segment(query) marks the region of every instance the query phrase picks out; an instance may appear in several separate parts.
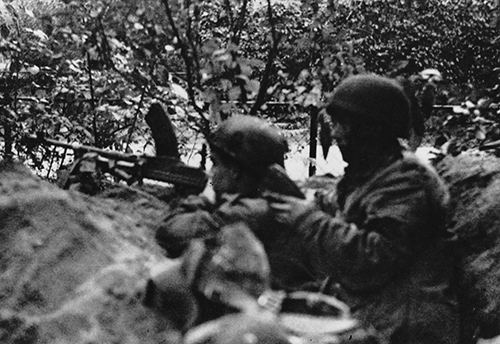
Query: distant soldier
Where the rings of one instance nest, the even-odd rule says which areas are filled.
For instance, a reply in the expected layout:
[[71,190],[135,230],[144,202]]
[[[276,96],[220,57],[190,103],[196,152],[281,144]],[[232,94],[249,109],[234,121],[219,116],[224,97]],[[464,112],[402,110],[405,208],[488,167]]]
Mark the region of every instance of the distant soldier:
[[410,77],[397,76],[396,79],[402,87],[409,101],[410,107],[410,127],[408,141],[409,150],[416,151],[422,142],[425,131],[425,121],[429,119],[432,113],[436,97],[436,91],[437,85],[442,79],[441,73],[437,70],[432,68],[423,70],[417,75]]
[[425,118],[418,100],[417,95],[417,88],[414,82],[407,78],[401,77],[396,78],[402,87],[409,101],[410,116],[410,120],[411,124],[409,129],[408,144],[410,150],[415,151],[420,145],[423,139],[425,128],[425,120],[428,118]]
[[190,242],[196,238],[209,238],[215,236],[222,226],[237,222],[245,222],[264,245],[271,265],[273,287],[277,289],[293,289],[313,279],[307,266],[302,265],[298,248],[300,243],[290,238],[279,223],[274,219],[274,215],[270,210],[268,202],[262,195],[267,189],[263,183],[272,164],[284,165],[284,155],[288,149],[286,141],[278,130],[263,120],[256,117],[237,115],[226,120],[213,132],[209,140],[213,165],[211,172],[211,184],[215,193],[215,200],[211,200],[204,195],[190,196],[166,216],[157,228],[156,237],[159,244],[166,250],[167,256],[174,258],[182,254]]
[[420,161],[413,154],[403,150],[397,138],[407,138],[410,124],[409,103],[401,86],[391,79],[373,75],[362,75],[348,78],[338,85],[328,103],[327,110],[333,121],[333,135],[348,166],[342,179],[337,186],[337,202],[319,209],[317,205],[309,201],[282,195],[272,195],[272,207],[279,221],[288,226],[292,234],[303,242],[302,250],[317,279],[328,279],[327,291],[348,303],[355,317],[373,326],[381,335],[384,343],[458,343],[458,329],[457,311],[450,283],[453,265],[451,241],[445,229],[445,220],[449,196],[447,190],[434,170]]

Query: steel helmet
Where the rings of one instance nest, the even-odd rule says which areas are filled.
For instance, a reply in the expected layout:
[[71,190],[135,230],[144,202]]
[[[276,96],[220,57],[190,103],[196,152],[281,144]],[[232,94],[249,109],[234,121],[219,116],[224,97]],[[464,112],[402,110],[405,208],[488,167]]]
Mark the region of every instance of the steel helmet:
[[373,74],[367,74],[348,77],[337,86],[328,102],[327,111],[334,117],[337,110],[343,110],[354,116],[359,116],[360,121],[370,121],[374,123],[382,124],[387,130],[387,134],[391,134],[395,136],[404,138],[408,137],[410,124],[409,101],[399,83],[392,79]]
[[265,121],[256,117],[245,115],[235,115],[221,123],[208,139],[211,148],[227,157],[246,168],[256,173],[263,173],[268,166],[276,163],[284,167],[284,155],[288,150],[288,146],[286,140],[281,134],[278,129],[274,128]]

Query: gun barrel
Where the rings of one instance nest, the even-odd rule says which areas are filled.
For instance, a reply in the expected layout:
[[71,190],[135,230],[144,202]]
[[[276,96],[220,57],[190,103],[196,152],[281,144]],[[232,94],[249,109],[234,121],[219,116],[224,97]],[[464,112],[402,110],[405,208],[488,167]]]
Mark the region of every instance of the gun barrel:
[[[88,152],[93,152],[98,154],[104,157],[111,159],[133,162],[137,162],[140,158],[148,158],[151,156],[141,155],[140,157],[137,155],[111,151],[90,146],[86,145],[78,144],[73,144],[59,141],[52,139],[46,138],[37,139],[42,143],[54,146],[57,146],[71,149],[75,151]],[[153,156],[150,157],[153,158]]]
[[[98,154],[98,161],[104,166],[104,170],[112,169],[116,171],[138,176],[140,178],[146,178],[174,184],[178,184],[190,187],[197,192],[201,192],[205,186],[208,179],[206,173],[201,169],[189,166],[184,163],[178,158],[166,156],[136,155],[106,150],[85,145],[62,142],[39,135],[25,137],[28,143],[32,145],[43,144],[66,148],[85,153],[91,152]],[[109,160],[116,161],[112,164],[109,164]]]
[[496,141],[489,142],[481,145],[480,147],[479,145],[479,150],[486,150],[500,148],[500,140],[496,140]]

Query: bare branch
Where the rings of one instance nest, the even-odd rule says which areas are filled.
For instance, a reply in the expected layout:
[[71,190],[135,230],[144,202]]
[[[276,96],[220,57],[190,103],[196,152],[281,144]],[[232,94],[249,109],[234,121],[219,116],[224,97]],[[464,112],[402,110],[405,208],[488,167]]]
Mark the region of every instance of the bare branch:
[[92,109],[93,114],[92,123],[92,127],[94,139],[94,144],[98,147],[98,142],[97,121],[97,114],[95,110],[95,99],[93,83],[92,73],[90,61],[90,55],[88,51],[87,52],[87,67],[89,78],[89,84],[90,92],[91,100],[90,98]]
[[234,25],[234,21],[232,8],[230,0],[224,0],[225,12],[226,10],[229,20],[230,29],[232,32]]
[[256,100],[252,107],[250,111],[250,115],[256,115],[258,111],[264,103],[272,67],[273,63],[278,51],[278,48],[281,37],[277,32],[276,29],[270,0],[267,0],[267,5],[268,19],[270,24],[272,41],[263,75],[260,84],[259,90],[257,95]]
[[192,52],[192,57],[195,67],[196,87],[200,88],[201,80],[199,58],[198,51],[196,46],[192,28],[192,17],[190,12],[191,2],[190,0],[186,0],[186,6],[188,9],[187,27],[186,31],[187,41]]
[[231,40],[234,44],[238,45],[241,37],[241,33],[245,22],[245,18],[247,11],[248,4],[248,0],[243,0],[239,13],[237,20],[233,28],[233,35]]
[[173,16],[168,0],[161,0],[164,5],[167,17],[169,23],[175,38],[177,39],[180,48],[181,56],[183,60],[186,67],[186,77],[188,85],[187,91],[191,104],[202,120],[204,124],[199,128],[207,135],[209,126],[209,121],[206,117],[202,108],[197,105],[195,96],[193,78],[193,69],[191,57],[189,51],[188,43],[185,42],[178,29]]
[[147,87],[145,86],[144,85],[141,95],[141,97],[138,104],[131,126],[129,130],[128,136],[127,138],[125,152],[128,152],[129,147],[134,129],[138,118],[138,116],[142,107],[143,102]]

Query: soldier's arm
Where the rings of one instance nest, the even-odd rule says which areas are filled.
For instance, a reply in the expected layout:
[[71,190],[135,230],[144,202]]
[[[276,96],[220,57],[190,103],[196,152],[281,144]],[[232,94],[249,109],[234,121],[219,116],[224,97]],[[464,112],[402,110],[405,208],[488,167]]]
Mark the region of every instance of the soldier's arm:
[[182,254],[192,240],[196,238],[203,238],[216,234],[219,225],[213,218],[212,214],[215,210],[215,206],[207,197],[191,195],[183,201],[164,218],[159,224],[156,229],[156,239],[159,245],[163,247],[167,252],[167,257],[176,258]]
[[182,203],[171,213],[167,216],[157,228],[156,237],[159,244],[167,251],[167,255],[173,258],[177,257],[184,252],[191,240],[195,238],[207,238],[215,235],[222,226],[241,221],[245,222],[254,232],[260,231],[266,222],[266,218],[270,218],[269,208],[267,202],[263,199],[244,198],[236,195],[223,195],[217,207],[204,197],[196,196],[191,196]]
[[311,265],[315,267],[319,275],[333,275],[353,290],[369,290],[382,285],[409,265],[426,236],[425,230],[429,227],[430,206],[423,179],[410,174],[396,181],[392,179],[367,195],[365,200],[366,218],[359,226],[346,222],[342,217],[334,217],[324,212],[312,210],[300,218],[297,224],[298,231],[304,241],[305,247],[311,260]]
[[237,197],[227,198],[225,200],[217,209],[214,213],[214,217],[222,224],[224,225],[240,221],[246,223],[251,230],[255,233],[261,232],[266,230],[266,225],[272,220],[272,216],[269,210],[268,202],[262,198],[249,198],[238,196]]

